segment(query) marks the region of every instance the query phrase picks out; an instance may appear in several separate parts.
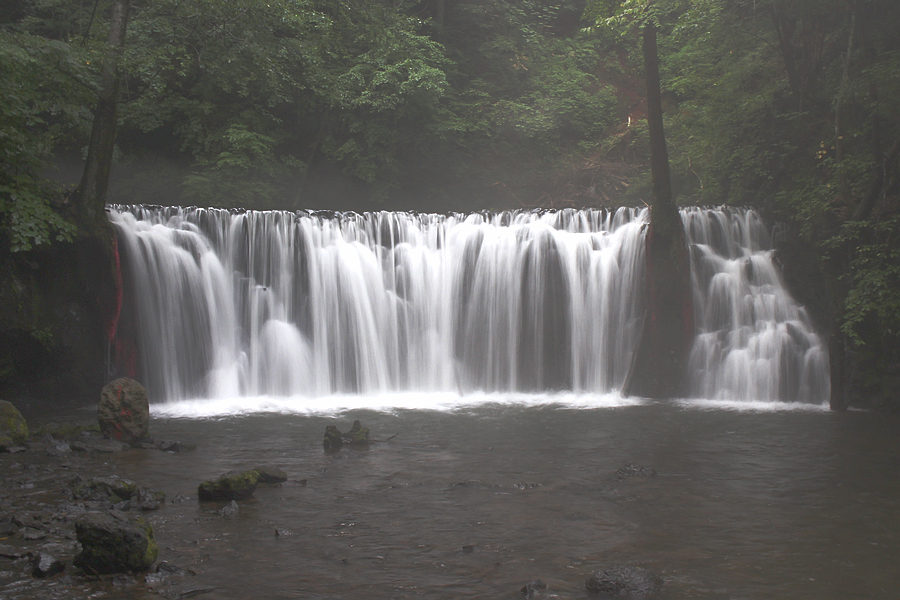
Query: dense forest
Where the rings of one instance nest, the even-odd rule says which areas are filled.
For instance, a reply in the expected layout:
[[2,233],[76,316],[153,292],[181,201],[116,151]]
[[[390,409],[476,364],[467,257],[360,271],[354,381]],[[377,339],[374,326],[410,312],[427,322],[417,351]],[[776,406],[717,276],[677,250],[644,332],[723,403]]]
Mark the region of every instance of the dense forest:
[[[753,206],[775,226],[788,282],[831,340],[834,404],[874,402],[882,406],[900,405],[900,4],[891,0],[272,0],[8,0],[0,5],[0,243],[4,277],[2,323],[4,345],[18,348],[0,355],[0,382],[22,378],[22,347],[53,348],[53,332],[37,321],[21,289],[50,249],[73,245],[91,228],[86,201],[290,209],[459,211],[532,207],[610,207],[651,202],[650,149],[640,30],[651,26],[658,34],[662,103],[673,194],[679,204]],[[86,184],[105,179],[104,165],[90,167],[105,131],[112,163],[108,189]]]

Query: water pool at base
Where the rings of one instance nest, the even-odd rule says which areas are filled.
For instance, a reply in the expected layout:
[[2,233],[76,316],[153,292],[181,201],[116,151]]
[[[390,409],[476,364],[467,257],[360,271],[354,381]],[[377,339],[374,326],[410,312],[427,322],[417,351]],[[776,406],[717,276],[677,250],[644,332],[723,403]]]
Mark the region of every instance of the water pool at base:
[[[587,598],[583,580],[592,569],[611,563],[647,567],[665,579],[663,599],[748,599],[783,598],[816,600],[894,597],[900,587],[900,422],[896,417],[859,412],[838,414],[819,409],[775,410],[764,405],[741,411],[700,403],[634,403],[597,399],[594,407],[497,399],[472,405],[428,410],[394,398],[392,410],[352,407],[328,413],[280,409],[236,415],[179,418],[175,405],[155,405],[151,435],[198,445],[190,452],[129,451],[112,458],[111,469],[144,485],[165,491],[170,501],[161,511],[149,514],[164,560],[197,573],[179,584],[214,589],[200,596],[211,600],[252,598],[522,598],[521,587],[538,577],[548,584],[545,597]],[[216,514],[221,505],[197,503],[197,484],[230,470],[275,465],[288,473],[289,483],[260,489],[230,518]],[[356,418],[371,429],[371,448],[325,455],[321,440],[327,424],[346,431]],[[655,477],[616,473],[628,464],[655,470]],[[178,494],[190,499],[172,504]]]

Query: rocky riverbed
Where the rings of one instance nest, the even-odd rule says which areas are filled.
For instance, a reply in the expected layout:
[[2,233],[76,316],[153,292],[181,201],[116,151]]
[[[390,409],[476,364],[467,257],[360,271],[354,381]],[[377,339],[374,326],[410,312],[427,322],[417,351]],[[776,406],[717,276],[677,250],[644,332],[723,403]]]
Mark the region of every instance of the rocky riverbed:
[[[137,513],[153,526],[155,509],[166,501],[164,492],[147,489],[116,474],[112,459],[121,452],[153,452],[182,450],[183,446],[170,442],[145,444],[143,448],[134,448],[102,437],[95,423],[44,425],[23,444],[0,454],[0,595],[4,600],[58,598],[138,597],[159,587],[164,581],[183,576],[187,571],[166,562],[163,555],[150,572],[101,576],[87,573],[72,564],[80,549],[76,534],[76,520],[87,512],[116,510]],[[186,596],[178,591],[162,595],[173,598]]]

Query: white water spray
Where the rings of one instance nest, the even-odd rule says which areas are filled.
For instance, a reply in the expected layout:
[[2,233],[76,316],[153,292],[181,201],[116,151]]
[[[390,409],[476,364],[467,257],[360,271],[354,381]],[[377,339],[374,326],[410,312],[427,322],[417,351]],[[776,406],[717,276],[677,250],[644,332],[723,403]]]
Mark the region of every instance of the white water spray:
[[[404,391],[469,393],[570,391],[595,394],[616,392],[626,378],[638,340],[643,309],[643,229],[647,216],[645,210],[530,212],[441,216],[400,213],[340,214],[269,212],[118,206],[110,213],[119,235],[143,380],[155,398],[320,397],[336,394],[375,394]],[[767,231],[753,211],[694,210],[682,212],[692,246],[699,335],[691,360],[694,393],[701,398],[824,402],[827,391],[827,357],[805,314],[783,289],[773,263]]]

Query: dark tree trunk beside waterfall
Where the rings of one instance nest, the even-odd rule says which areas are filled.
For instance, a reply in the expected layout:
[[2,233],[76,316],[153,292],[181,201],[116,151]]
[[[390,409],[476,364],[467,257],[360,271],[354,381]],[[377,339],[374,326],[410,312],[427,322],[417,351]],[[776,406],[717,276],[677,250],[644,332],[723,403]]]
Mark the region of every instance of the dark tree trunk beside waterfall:
[[87,156],[80,182],[69,198],[79,229],[71,241],[58,240],[29,252],[27,261],[8,256],[0,257],[0,278],[11,283],[0,292],[0,344],[15,350],[0,352],[0,395],[14,398],[29,413],[40,414],[46,411],[46,404],[85,403],[97,400],[103,385],[116,374],[109,372],[110,342],[114,338],[121,306],[121,277],[117,243],[106,213],[106,197],[115,146],[120,85],[119,61],[124,45],[131,0],[115,0],[111,7],[107,47],[101,71]]
[[652,398],[670,398],[686,396],[686,370],[694,334],[694,326],[690,262],[682,221],[672,195],[667,151],[663,126],[656,27],[650,24],[643,26],[642,42],[647,94],[647,113],[651,152],[651,168],[653,191],[650,222],[646,238],[646,275],[647,305],[641,338],[631,370],[623,388],[623,394]]
[[114,0],[111,11],[107,53],[103,63],[97,104],[94,110],[94,118],[89,142],[86,162],[80,183],[75,193],[79,206],[80,215],[90,228],[106,221],[104,213],[108,186],[114,151],[118,118],[118,110],[120,79],[118,64],[124,45],[130,5],[130,0]]

